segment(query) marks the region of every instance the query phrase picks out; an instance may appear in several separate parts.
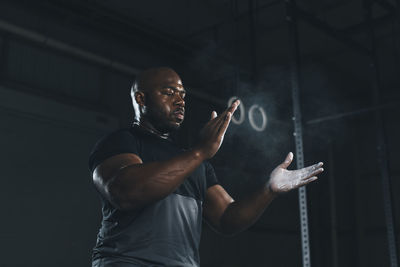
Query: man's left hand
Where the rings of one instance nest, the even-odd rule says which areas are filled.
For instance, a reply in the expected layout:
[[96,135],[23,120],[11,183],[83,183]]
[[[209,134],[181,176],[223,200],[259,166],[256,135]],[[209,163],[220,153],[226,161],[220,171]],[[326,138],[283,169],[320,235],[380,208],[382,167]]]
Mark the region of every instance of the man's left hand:
[[287,192],[294,189],[298,188],[318,179],[316,175],[320,174],[324,169],[320,167],[324,164],[322,162],[297,170],[287,170],[287,168],[291,163],[293,159],[293,154],[291,151],[287,156],[284,162],[279,165],[272,171],[268,185],[271,191],[275,193],[280,193]]

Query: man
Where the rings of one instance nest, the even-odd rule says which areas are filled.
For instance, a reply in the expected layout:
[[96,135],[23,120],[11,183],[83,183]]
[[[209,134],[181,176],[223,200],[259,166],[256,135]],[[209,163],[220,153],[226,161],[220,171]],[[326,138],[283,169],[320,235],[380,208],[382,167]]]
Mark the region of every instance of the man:
[[217,181],[213,168],[207,160],[213,157],[221,146],[232,116],[240,102],[236,101],[224,112],[218,116],[215,111],[211,113],[211,118],[201,131],[199,141],[192,149],[185,151],[177,147],[169,138],[169,134],[180,126],[184,119],[185,109],[185,90],[178,74],[170,68],[153,68],[145,71],[139,75],[132,89],[132,98],[135,111],[136,123],[132,128],[120,130],[111,134],[97,143],[90,157],[89,167],[93,172],[93,180],[102,200],[103,219],[93,256],[93,266],[99,267],[108,266],[199,266],[199,249],[202,217],[218,232],[230,235],[244,230],[253,224],[277,194],[297,188],[317,179],[316,175],[323,171],[322,162],[300,170],[290,171],[286,170],[293,158],[293,154],[289,153],[284,162],[274,169],[264,187],[244,198],[235,202]]

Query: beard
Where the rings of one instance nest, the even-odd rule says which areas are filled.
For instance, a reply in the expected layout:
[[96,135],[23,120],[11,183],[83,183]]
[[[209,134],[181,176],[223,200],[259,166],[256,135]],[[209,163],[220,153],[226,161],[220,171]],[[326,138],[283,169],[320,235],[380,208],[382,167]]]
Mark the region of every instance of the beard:
[[163,133],[171,133],[176,131],[180,128],[180,124],[176,124],[171,122],[165,121],[161,121],[159,122],[154,124],[154,127],[159,131]]
[[154,108],[146,108],[146,112],[144,114],[143,118],[152,125],[155,129],[161,133],[171,133],[176,131],[180,128],[182,121],[181,123],[177,123],[177,122],[173,120],[172,114],[168,112],[164,112],[160,109]]

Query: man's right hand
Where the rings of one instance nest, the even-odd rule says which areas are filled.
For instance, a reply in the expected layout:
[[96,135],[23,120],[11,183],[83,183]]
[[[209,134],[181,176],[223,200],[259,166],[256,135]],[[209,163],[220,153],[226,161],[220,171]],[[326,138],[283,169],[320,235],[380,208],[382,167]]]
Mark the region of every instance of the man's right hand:
[[195,147],[205,159],[209,159],[213,157],[219,149],[222,143],[227,129],[230,123],[232,117],[240,102],[239,100],[236,100],[228,109],[218,116],[214,110],[212,113],[211,118],[208,122],[203,128],[200,133],[200,141]]

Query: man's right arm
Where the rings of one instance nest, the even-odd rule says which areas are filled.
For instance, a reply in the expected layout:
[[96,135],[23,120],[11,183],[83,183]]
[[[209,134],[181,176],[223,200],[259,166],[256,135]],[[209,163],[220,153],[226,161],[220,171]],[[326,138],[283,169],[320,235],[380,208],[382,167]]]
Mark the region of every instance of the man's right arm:
[[228,127],[233,113],[240,102],[235,102],[227,110],[217,117],[214,111],[211,117],[211,120],[206,124],[201,133],[201,139],[197,146],[193,149],[170,159],[163,161],[144,163],[138,155],[130,153],[119,154],[109,158],[96,167],[93,173],[93,180],[95,185],[102,195],[110,201],[117,209],[124,210],[131,210],[138,209],[163,198],[174,192],[177,187],[205,160],[213,157],[221,145],[226,131]]
[[99,190],[117,209],[126,210],[138,209],[139,208],[163,198],[171,193],[182,183],[185,178],[199,166],[204,159],[198,150],[191,150],[165,161],[158,161],[143,164],[139,156],[129,153],[119,154],[108,159],[95,168],[93,175],[93,179],[94,183]]

